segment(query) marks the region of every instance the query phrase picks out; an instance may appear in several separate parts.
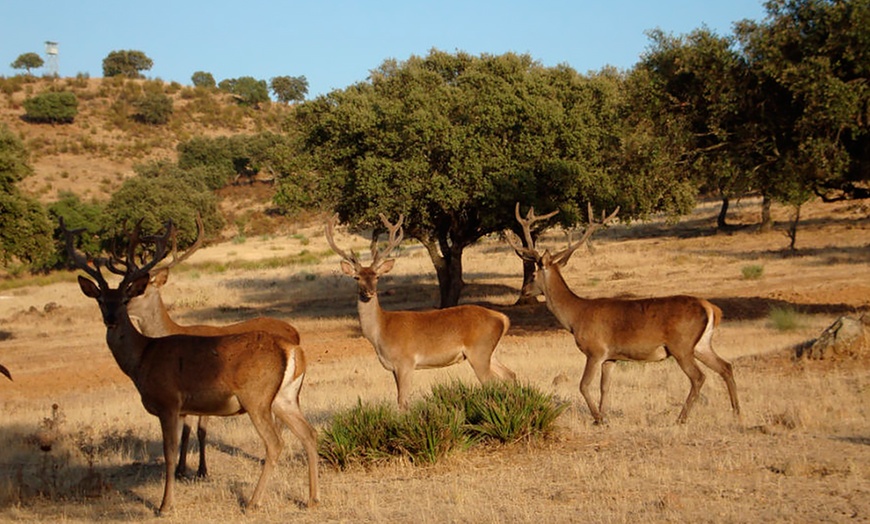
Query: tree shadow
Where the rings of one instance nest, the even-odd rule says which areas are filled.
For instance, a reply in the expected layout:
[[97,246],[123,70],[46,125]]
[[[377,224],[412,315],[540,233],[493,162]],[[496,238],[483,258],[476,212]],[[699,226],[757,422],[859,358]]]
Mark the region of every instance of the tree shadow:
[[741,321],[767,318],[773,309],[791,309],[799,313],[808,314],[841,315],[854,313],[858,310],[852,305],[840,303],[822,304],[806,304],[790,302],[785,300],[762,297],[715,297],[707,299],[721,308],[725,321],[732,320]]

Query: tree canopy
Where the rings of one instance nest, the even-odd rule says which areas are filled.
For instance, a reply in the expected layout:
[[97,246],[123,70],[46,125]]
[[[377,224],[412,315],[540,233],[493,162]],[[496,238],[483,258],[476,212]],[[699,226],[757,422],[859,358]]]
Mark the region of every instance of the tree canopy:
[[283,103],[287,103],[295,101],[303,101],[308,92],[308,82],[305,76],[291,77],[293,76],[280,76],[270,79],[270,87],[279,102]]
[[123,76],[130,78],[143,78],[142,71],[150,70],[153,65],[153,61],[142,51],[132,50],[111,51],[103,60],[102,64],[104,77]]
[[[426,247],[438,275],[442,306],[457,304],[462,286],[462,251],[485,235],[517,227],[513,213],[515,203],[538,204],[539,209],[561,209],[560,220],[568,226],[580,220],[587,201],[602,209],[624,204],[626,219],[662,209],[681,210],[660,186],[673,183],[666,171],[660,172],[663,184],[648,179],[646,187],[609,162],[618,155],[609,148],[619,143],[623,131],[619,73],[585,79],[566,65],[547,69],[527,55],[474,56],[461,52],[454,54],[433,50],[425,57],[412,57],[404,62],[388,60],[372,73],[370,80],[307,102],[296,110],[303,148],[310,161],[309,168],[320,174],[318,191],[324,203],[336,209],[345,223],[377,225],[379,212],[391,217],[405,214],[405,236],[417,239]],[[293,186],[300,177],[288,176],[282,181]]]
[[38,69],[44,65],[44,61],[39,54],[32,52],[28,52],[18,56],[16,60],[9,65],[14,69],[25,69],[28,75],[30,75],[32,69]]

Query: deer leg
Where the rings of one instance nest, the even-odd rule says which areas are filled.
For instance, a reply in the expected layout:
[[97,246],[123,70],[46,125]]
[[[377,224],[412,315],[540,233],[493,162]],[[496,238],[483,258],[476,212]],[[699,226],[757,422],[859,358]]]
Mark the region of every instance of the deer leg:
[[301,411],[298,402],[298,397],[294,399],[282,399],[278,396],[273,403],[273,411],[277,417],[289,427],[291,431],[300,441],[305,449],[307,457],[309,477],[309,495],[308,504],[309,508],[316,506],[319,501],[318,464],[317,441],[315,430],[308,422]]
[[491,360],[491,367],[494,373],[502,380],[514,382],[516,381],[516,374],[511,370],[505,366],[501,363],[493,356]]
[[601,366],[600,391],[599,408],[600,415],[603,419],[609,407],[609,391],[611,380],[611,372],[615,364],[615,361],[609,360],[603,362]]
[[159,514],[165,514],[170,511],[173,503],[173,495],[175,479],[174,473],[177,465],[177,459],[179,450],[178,435],[178,425],[181,420],[177,412],[166,413],[159,417],[162,431],[165,466],[165,479],[163,500],[158,511]]
[[674,353],[672,353],[680,366],[691,382],[691,387],[683,408],[677,420],[678,423],[685,423],[692,406],[699,394],[702,386],[705,380],[705,376],[694,360],[692,356],[677,357]]
[[740,412],[739,403],[736,390],[736,384],[733,377],[733,372],[732,365],[713,352],[712,348],[708,351],[702,351],[696,350],[695,357],[712,370],[719,374],[725,382],[728,391],[733,412],[739,416]]
[[603,358],[590,356],[587,356],[587,360],[580,383],[579,389],[589,408],[595,424],[602,424],[604,420],[591,394],[591,384],[596,374],[602,366]]
[[174,474],[177,479],[183,479],[188,477],[187,456],[189,445],[189,439],[191,431],[191,427],[186,417],[182,415],[182,428],[179,452],[179,457],[178,464],[175,470]]
[[199,463],[197,473],[198,478],[207,478],[206,449],[207,427],[208,417],[204,416],[200,416],[198,421],[197,430],[197,435],[199,446]]
[[275,425],[270,408],[265,406],[257,406],[256,409],[249,410],[249,416],[257,432],[263,441],[265,447],[266,455],[260,475],[248,505],[249,510],[257,507],[261,498],[265,487],[283,448],[283,443]]
[[411,377],[413,370],[412,366],[408,368],[397,366],[393,371],[394,377],[397,387],[397,397],[398,405],[400,410],[405,410],[408,408],[409,398],[412,387],[412,381]]

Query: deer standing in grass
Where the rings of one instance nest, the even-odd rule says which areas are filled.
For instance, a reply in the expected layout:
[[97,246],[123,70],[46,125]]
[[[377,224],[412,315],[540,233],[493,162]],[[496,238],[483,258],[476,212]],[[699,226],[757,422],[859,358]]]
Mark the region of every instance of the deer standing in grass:
[[[293,344],[299,345],[301,339],[296,329],[288,323],[274,318],[260,317],[224,326],[200,325],[180,325],[171,318],[161,295],[162,286],[167,282],[170,269],[190,257],[202,245],[204,230],[202,219],[197,215],[198,234],[196,241],[179,256],[176,239],[177,229],[172,228],[172,262],[157,265],[149,271],[150,278],[147,286],[141,295],[131,298],[127,306],[128,313],[135,322],[142,334],[153,338],[174,335],[218,336],[235,334],[253,331],[263,331],[273,333],[286,339]],[[199,443],[199,463],[196,475],[200,479],[207,476],[206,447],[208,416],[200,416],[197,425],[197,436]],[[189,476],[187,464],[187,455],[190,439],[191,427],[185,418],[181,436],[179,461],[175,473],[176,478],[185,478]],[[127,268],[135,259],[134,253],[129,253],[125,260],[113,258],[114,265],[108,266],[111,271],[116,266],[126,267],[122,275],[129,269],[140,270],[136,267]],[[127,246],[133,246],[132,242]]]
[[394,268],[395,260],[385,258],[401,241],[403,216],[393,225],[381,214],[381,219],[390,234],[387,248],[379,251],[374,241],[372,247],[372,263],[364,267],[352,250],[349,255],[337,246],[332,235],[338,219],[337,215],[327,222],[326,237],[333,250],[342,258],[341,265],[343,272],[358,281],[358,310],[363,334],[373,346],[383,367],[393,373],[397,388],[398,406],[407,410],[412,383],[412,374],[415,369],[443,368],[467,359],[481,383],[495,379],[515,380],[515,374],[495,359],[494,353],[500,340],[508,330],[510,323],[507,315],[475,305],[463,305],[428,311],[384,311],[379,304],[377,288],[378,278]]
[[[318,501],[316,434],[299,407],[299,396],[305,373],[305,358],[301,347],[282,337],[262,331],[216,336],[181,335],[153,338],[142,335],[134,326],[126,309],[129,301],[143,292],[148,284],[149,272],[166,254],[166,244],[171,231],[168,226],[165,235],[157,239],[153,259],[137,268],[130,256],[123,279],[117,288],[112,289],[101,273],[101,266],[113,265],[110,261],[96,259],[92,268],[85,256],[74,248],[74,232],[67,231],[61,219],[61,226],[66,238],[66,247],[73,263],[97,282],[79,275],[79,284],[84,294],[97,300],[106,329],[107,344],[120,368],[133,382],[147,411],[159,419],[162,431],[165,465],[164,495],[158,512],[167,513],[173,505],[174,472],[178,455],[178,425],[183,415],[229,416],[247,413],[266,447],[266,458],[248,505],[251,509],[257,506],[283,446],[276,419],[286,424],[302,443],[307,455],[309,475],[309,507]],[[131,236],[128,254],[134,253],[138,235],[138,230]]]
[[[580,240],[555,254],[545,251],[541,254],[535,247],[530,230],[532,223],[553,217],[557,212],[537,217],[531,207],[525,219],[520,214],[520,206],[518,202],[515,211],[516,218],[522,227],[527,247],[522,247],[507,233],[508,241],[520,257],[535,263],[536,269],[533,279],[524,293],[544,295],[548,308],[563,326],[573,334],[576,345],[587,359],[579,388],[596,423],[604,423],[612,368],[615,362],[621,360],[654,362],[672,355],[691,382],[690,391],[678,419],[679,424],[685,422],[705,380],[705,376],[695,361],[697,359],[719,374],[725,381],[734,413],[739,415],[739,405],[731,364],[717,355],[712,346],[713,331],[721,319],[721,309],[706,300],[686,295],[636,299],[601,298],[587,299],[577,296],[566,284],[561,271],[577,248],[586,242],[595,230],[612,220],[618,214],[618,207],[611,215],[596,223],[589,205],[589,224]],[[598,405],[594,401],[591,390],[593,378],[600,371],[600,395]]]

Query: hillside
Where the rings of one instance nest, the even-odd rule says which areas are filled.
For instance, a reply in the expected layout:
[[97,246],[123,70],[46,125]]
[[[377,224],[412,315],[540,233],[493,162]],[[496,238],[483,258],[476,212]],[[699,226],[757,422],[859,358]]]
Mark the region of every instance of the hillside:
[[[134,175],[133,165],[155,159],[176,160],[176,145],[195,136],[217,136],[264,131],[279,131],[281,123],[291,109],[275,102],[256,110],[240,106],[226,93],[152,80],[133,80],[121,78],[70,78],[54,79],[13,77],[0,80],[0,121],[21,137],[30,151],[34,174],[19,185],[24,191],[47,203],[57,200],[59,192],[71,191],[85,199],[105,200],[128,178]],[[73,92],[78,100],[78,114],[73,123],[65,125],[36,124],[25,121],[23,103],[26,98],[51,90]],[[131,118],[133,111],[132,101],[142,94],[143,89],[160,89],[173,100],[173,113],[167,125],[155,126],[140,123]],[[221,194],[225,208],[239,208],[233,202],[237,192],[243,201],[250,202],[252,198],[269,200],[269,188],[261,188],[252,195],[250,187],[235,191],[231,188]]]

